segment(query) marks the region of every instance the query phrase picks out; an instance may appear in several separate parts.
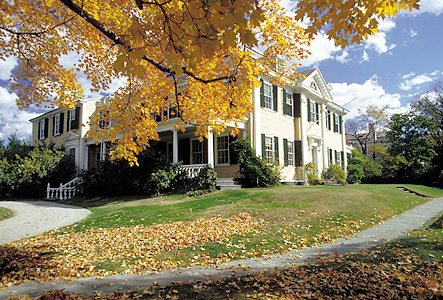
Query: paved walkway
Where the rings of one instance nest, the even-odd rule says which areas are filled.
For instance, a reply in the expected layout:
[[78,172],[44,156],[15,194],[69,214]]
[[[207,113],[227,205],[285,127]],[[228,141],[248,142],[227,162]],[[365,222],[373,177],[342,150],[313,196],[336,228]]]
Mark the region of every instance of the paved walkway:
[[200,267],[195,267],[187,269],[178,269],[154,274],[134,275],[116,275],[98,279],[94,277],[81,278],[72,282],[61,281],[40,283],[34,282],[26,283],[0,291],[0,299],[4,299],[11,294],[36,296],[43,291],[62,289],[67,292],[71,292],[89,296],[95,291],[100,291],[104,295],[119,290],[126,290],[143,289],[151,286],[156,282],[161,286],[180,281],[192,281],[245,275],[277,268],[286,268],[293,264],[301,264],[313,261],[318,254],[327,254],[336,253],[341,254],[360,251],[375,245],[381,244],[386,240],[392,239],[402,235],[408,231],[418,227],[443,210],[443,197],[414,208],[375,227],[361,232],[352,238],[338,240],[332,243],[316,247],[308,248],[282,255],[276,255],[268,258],[237,260],[214,268]]
[[90,214],[89,210],[83,208],[46,201],[0,201],[0,206],[12,210],[14,213],[13,217],[0,221],[0,245],[36,235],[51,230],[73,224],[85,218]]

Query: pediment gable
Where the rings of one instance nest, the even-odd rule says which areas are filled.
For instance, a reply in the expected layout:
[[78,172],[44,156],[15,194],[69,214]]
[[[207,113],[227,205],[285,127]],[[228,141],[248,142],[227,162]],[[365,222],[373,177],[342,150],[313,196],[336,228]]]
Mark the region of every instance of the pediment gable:
[[330,92],[330,89],[324,78],[322,74],[318,68],[302,72],[301,73],[307,77],[300,81],[301,86],[309,92],[313,94],[328,100],[331,101],[333,100],[332,96]]

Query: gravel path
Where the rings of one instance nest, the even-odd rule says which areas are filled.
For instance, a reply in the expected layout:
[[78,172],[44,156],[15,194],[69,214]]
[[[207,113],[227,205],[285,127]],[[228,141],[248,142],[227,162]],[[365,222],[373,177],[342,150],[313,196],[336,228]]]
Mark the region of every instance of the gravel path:
[[99,291],[103,295],[119,290],[126,290],[145,289],[157,283],[161,286],[180,281],[184,282],[211,279],[220,279],[235,276],[242,276],[262,271],[287,268],[294,264],[302,264],[314,261],[318,254],[336,253],[340,254],[357,252],[400,236],[410,230],[420,227],[425,222],[443,210],[443,197],[428,202],[420,206],[416,207],[373,228],[363,231],[351,238],[338,240],[334,242],[317,247],[307,248],[287,254],[257,259],[249,259],[233,261],[213,268],[201,267],[183,268],[154,274],[132,275],[118,275],[101,278],[88,277],[69,282],[64,281],[39,283],[35,282],[24,283],[17,286],[12,286],[4,290],[0,290],[0,299],[4,299],[10,295],[21,295],[25,294],[33,297],[39,295],[42,291],[59,290],[90,296],[95,291]]
[[0,206],[14,211],[14,216],[0,222],[0,245],[36,235],[51,230],[75,223],[85,218],[90,214],[89,210],[83,208],[46,201],[0,201]]

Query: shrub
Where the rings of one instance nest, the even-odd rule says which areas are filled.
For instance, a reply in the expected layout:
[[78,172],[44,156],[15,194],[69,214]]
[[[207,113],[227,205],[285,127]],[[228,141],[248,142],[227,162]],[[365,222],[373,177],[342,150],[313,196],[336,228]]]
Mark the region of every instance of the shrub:
[[251,187],[268,187],[278,185],[281,179],[279,167],[276,165],[271,166],[263,159],[257,156],[255,150],[251,146],[249,139],[245,138],[243,139],[237,139],[231,143],[232,148],[239,158],[240,168],[239,172],[245,179],[247,185]]
[[58,178],[70,180],[74,177],[76,171],[72,159],[61,150],[56,149],[54,145],[45,145],[31,146],[26,142],[19,141],[13,135],[9,140],[9,145],[0,149],[0,196],[20,196],[43,197],[45,193],[47,182]]
[[186,181],[187,177],[183,169],[181,168],[181,164],[166,163],[163,165],[158,167],[158,169],[151,174],[146,184],[144,189],[144,193],[151,195],[157,196],[163,193],[168,192],[172,193],[175,192],[179,192],[183,191],[186,186]]
[[216,180],[216,175],[213,169],[208,167],[203,168],[196,177],[190,179],[181,167],[181,163],[176,164],[167,162],[162,154],[151,149],[143,152],[138,158],[139,166],[130,167],[126,161],[122,160],[99,162],[97,168],[85,171],[81,175],[81,189],[83,194],[88,196],[99,195],[143,194],[157,196],[164,193],[181,193],[189,195],[198,195],[215,190]]
[[201,169],[197,176],[188,179],[188,184],[186,185],[187,189],[186,194],[188,196],[194,196],[204,194],[210,192],[215,191],[216,187],[217,174],[212,167],[206,166],[202,169]]
[[324,170],[322,176],[325,179],[331,179],[341,184],[345,184],[346,182],[346,175],[342,167],[339,166],[335,164],[330,164],[332,165],[329,165],[328,169]]
[[322,184],[322,180],[318,177],[318,173],[317,166],[314,162],[311,162],[305,165],[305,172],[308,182],[309,186],[310,185]]

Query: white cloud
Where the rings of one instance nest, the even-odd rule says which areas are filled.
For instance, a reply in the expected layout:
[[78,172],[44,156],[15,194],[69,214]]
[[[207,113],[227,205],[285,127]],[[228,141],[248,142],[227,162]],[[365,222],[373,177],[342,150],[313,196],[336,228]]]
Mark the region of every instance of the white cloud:
[[410,36],[411,38],[417,36],[418,34],[418,32],[412,29],[410,29]]
[[346,50],[342,52],[342,54],[336,57],[337,61],[342,62],[340,63],[345,63],[349,61],[350,61],[348,50],[347,52]]
[[348,119],[358,116],[358,108],[362,109],[369,104],[378,106],[379,107],[387,105],[390,106],[388,110],[390,113],[402,109],[400,100],[401,96],[400,94],[391,94],[386,92],[384,88],[380,85],[376,76],[372,76],[362,84],[356,83],[331,83],[333,89],[331,90],[335,102],[341,105],[346,105],[345,107],[349,109],[350,113],[345,117]]
[[29,140],[31,136],[32,130],[32,126],[28,119],[34,118],[40,114],[23,110],[19,110],[16,105],[17,94],[13,93],[10,93],[6,88],[0,87],[0,139],[6,139],[15,133],[18,139]]
[[399,88],[403,90],[408,91],[410,90],[414,87],[419,88],[419,86],[425,83],[431,82],[437,79],[439,74],[443,73],[438,70],[437,70],[433,72],[428,74],[428,73],[417,75],[413,72],[410,73],[402,76],[402,77],[405,81],[400,83],[400,84]]
[[393,44],[387,45],[386,35],[387,34],[383,32],[379,32],[372,36],[369,36],[367,40],[365,42],[365,49],[374,49],[379,54],[381,54],[387,52],[395,47],[397,45]]
[[379,24],[378,29],[382,32],[388,32],[394,28],[396,27],[396,26],[395,22],[391,19],[385,18],[387,19],[380,19],[378,20]]
[[362,60],[365,61],[369,61],[369,57],[365,49],[363,52]]
[[420,6],[420,7],[419,11],[414,11],[414,14],[418,14],[427,12],[438,16],[439,15],[443,13],[443,0],[422,0],[419,2]]
[[324,60],[332,59],[334,54],[340,51],[340,47],[335,46],[334,41],[329,39],[326,34],[321,33],[316,35],[314,40],[311,43],[308,49],[311,53],[309,57],[305,59],[300,62],[305,67],[318,65],[318,63]]
[[9,80],[12,70],[14,69],[17,64],[17,60],[13,57],[9,57],[5,59],[0,59],[0,80]]
[[403,79],[406,79],[416,75],[415,72],[410,72],[410,73],[403,75],[402,76]]

